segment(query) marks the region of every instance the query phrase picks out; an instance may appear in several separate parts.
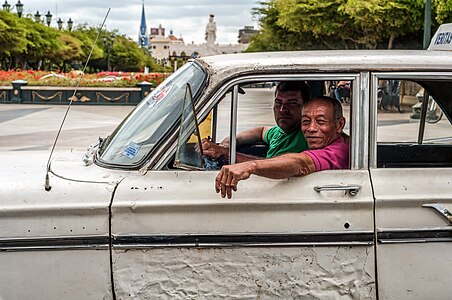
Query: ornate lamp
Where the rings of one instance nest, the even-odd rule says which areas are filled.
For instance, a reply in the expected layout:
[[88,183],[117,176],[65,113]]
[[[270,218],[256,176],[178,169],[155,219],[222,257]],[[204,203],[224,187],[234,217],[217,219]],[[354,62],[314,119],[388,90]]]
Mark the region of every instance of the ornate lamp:
[[67,23],[68,25],[68,30],[71,31],[73,26],[73,22],[70,17]]
[[38,10],[34,16],[34,18],[36,22],[40,22],[41,20],[41,16]]
[[46,18],[46,22],[48,26],[50,26],[52,18],[52,15],[49,10],[48,12],[45,16]]
[[24,5],[19,1],[21,0],[18,0],[18,3],[16,5],[17,12],[19,19],[22,15],[23,11],[23,7]]
[[5,3],[1,6],[3,7],[3,11],[5,11],[9,12],[10,10],[11,5],[5,0]]
[[62,30],[63,22],[60,17],[57,21],[58,29],[61,30]]

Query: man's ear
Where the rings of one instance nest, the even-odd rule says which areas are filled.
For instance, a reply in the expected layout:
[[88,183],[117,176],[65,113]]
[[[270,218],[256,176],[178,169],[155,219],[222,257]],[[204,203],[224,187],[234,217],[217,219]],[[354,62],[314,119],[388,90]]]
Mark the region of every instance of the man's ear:
[[336,122],[337,126],[337,130],[336,131],[337,133],[341,133],[342,132],[344,127],[345,127],[345,123],[346,121],[344,117],[339,117],[341,118],[338,118]]

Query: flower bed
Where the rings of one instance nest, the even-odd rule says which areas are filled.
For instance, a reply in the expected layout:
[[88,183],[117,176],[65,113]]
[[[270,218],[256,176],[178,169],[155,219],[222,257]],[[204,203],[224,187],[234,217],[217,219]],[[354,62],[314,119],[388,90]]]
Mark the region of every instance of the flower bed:
[[101,72],[94,74],[84,74],[80,71],[73,71],[66,73],[62,73],[58,71],[54,72],[29,70],[23,71],[19,69],[17,70],[10,70],[8,71],[0,70],[0,86],[9,86],[13,80],[26,80],[29,86],[54,86],[65,87],[76,86],[81,76],[80,86],[91,87],[135,87],[137,83],[144,81],[150,82],[154,87],[161,83],[164,79],[170,75],[169,73],[146,73],[148,74],[129,72]]

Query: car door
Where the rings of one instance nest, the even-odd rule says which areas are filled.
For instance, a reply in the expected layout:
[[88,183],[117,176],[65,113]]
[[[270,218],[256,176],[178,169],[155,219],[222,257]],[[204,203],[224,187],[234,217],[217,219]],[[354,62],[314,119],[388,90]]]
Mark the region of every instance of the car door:
[[[450,267],[452,263],[452,232],[451,228],[452,194],[452,126],[446,115],[436,123],[423,123],[419,111],[422,105],[416,102],[415,96],[422,86],[433,96],[449,103],[452,98],[452,73],[405,73],[389,74],[373,74],[373,91],[372,106],[376,117],[371,127],[371,142],[373,150],[371,157],[371,177],[376,201],[377,259],[378,287],[380,299],[450,299],[452,292],[450,281]],[[378,84],[395,80],[400,88],[396,99],[399,103],[402,113],[397,112],[396,107],[383,107],[377,112],[378,103],[377,92]],[[434,103],[432,97],[427,103],[419,93],[419,98],[425,102],[427,108]],[[426,111],[425,119],[433,118],[435,111]]]
[[[334,170],[318,172],[304,177],[273,180],[255,176],[239,184],[239,189],[231,199],[224,199],[214,192],[214,180],[218,171],[168,169],[164,170],[149,170],[144,176],[138,175],[125,178],[117,187],[112,206],[112,256],[114,288],[118,298],[151,298],[162,297],[179,299],[184,298],[300,298],[307,297],[336,299],[345,296],[356,298],[376,298],[376,287],[373,233],[373,199],[367,163],[361,153],[367,153],[368,113],[362,111],[368,110],[368,75],[364,74],[324,75],[324,80],[345,79],[352,81],[353,87],[351,137],[351,168],[346,170]],[[232,90],[231,106],[226,108],[230,113],[230,136],[234,140],[240,102],[247,102],[247,94],[239,97],[239,85],[265,81],[268,76],[261,76],[237,78],[221,87],[209,103],[196,114],[190,113],[190,104],[185,104],[188,112],[182,122],[179,145],[189,149],[187,140],[197,142],[192,133],[201,132],[196,124],[204,120],[228,91]],[[276,80],[319,80],[319,74],[306,75],[279,75]],[[185,155],[190,159],[194,155]]]

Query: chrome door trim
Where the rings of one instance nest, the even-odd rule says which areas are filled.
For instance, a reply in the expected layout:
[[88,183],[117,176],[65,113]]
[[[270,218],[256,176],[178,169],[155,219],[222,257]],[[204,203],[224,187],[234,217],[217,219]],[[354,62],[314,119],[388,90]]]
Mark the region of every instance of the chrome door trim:
[[234,85],[233,89],[231,105],[231,110],[230,129],[230,133],[229,160],[230,164],[235,164],[236,162],[236,141],[237,125],[237,121],[238,99],[238,89],[239,85]]
[[402,79],[406,80],[417,79],[427,79],[444,80],[448,80],[452,79],[452,72],[430,72],[426,71],[418,72],[413,72],[408,71],[404,72],[373,72],[371,73],[380,79]]
[[353,231],[349,232],[317,232],[294,234],[264,234],[260,233],[244,234],[197,234],[175,235],[114,235],[112,246],[115,249],[130,249],[153,248],[180,247],[186,247],[190,248],[197,247],[280,247],[303,246],[352,246],[369,246],[373,245],[374,234],[373,231]]
[[390,244],[413,243],[420,243],[443,242],[452,242],[452,228],[424,228],[422,229],[390,229],[378,230],[377,235],[377,244]]
[[350,135],[351,139],[350,152],[351,157],[350,161],[351,165],[351,169],[368,169],[368,139],[369,117],[369,72],[361,72],[356,81],[356,84],[353,84],[353,96],[351,112],[351,118],[354,122],[351,122],[351,130]]
[[369,168],[377,168],[377,129],[378,119],[377,115],[378,111],[378,97],[377,93],[378,83],[378,77],[375,73],[371,75],[370,86],[370,101],[369,132]]
[[313,188],[316,192],[329,191],[345,191],[348,195],[352,196],[356,196],[358,192],[362,189],[362,186],[358,185],[354,184],[356,185],[330,185],[316,186]]
[[86,236],[72,236],[50,237],[40,237],[18,238],[0,238],[0,252],[7,251],[36,251],[59,250],[102,250],[109,249],[110,240],[108,235],[90,235]]

